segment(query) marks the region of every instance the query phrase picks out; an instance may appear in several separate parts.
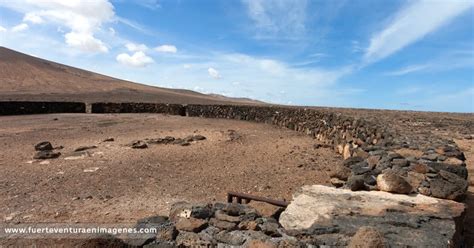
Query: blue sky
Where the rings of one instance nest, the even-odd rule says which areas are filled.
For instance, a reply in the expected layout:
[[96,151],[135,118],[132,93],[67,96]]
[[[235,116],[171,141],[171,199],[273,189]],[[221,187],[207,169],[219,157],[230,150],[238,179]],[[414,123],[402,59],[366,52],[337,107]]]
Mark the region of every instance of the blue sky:
[[304,105],[465,112],[474,112],[474,1],[450,0],[411,1],[347,0],[315,1],[265,0],[157,0],[128,1],[124,0],[68,0],[0,0],[0,45],[54,61],[137,82],[164,87],[182,88],[237,97],[248,97],[274,103]]

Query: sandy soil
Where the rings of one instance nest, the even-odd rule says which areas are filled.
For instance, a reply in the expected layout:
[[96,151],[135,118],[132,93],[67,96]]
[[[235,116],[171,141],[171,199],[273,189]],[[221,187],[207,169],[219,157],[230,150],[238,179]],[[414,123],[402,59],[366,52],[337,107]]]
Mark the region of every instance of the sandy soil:
[[[181,200],[201,202],[214,201],[225,201],[226,192],[231,191],[251,193],[257,195],[290,200],[295,189],[306,184],[329,184],[328,170],[341,161],[330,148],[313,148],[314,140],[302,134],[268,125],[230,120],[222,120],[146,114],[97,115],[87,114],[56,114],[48,115],[14,116],[0,117],[0,144],[2,148],[0,155],[0,219],[6,223],[51,222],[109,223],[120,222],[134,222],[140,218],[160,214],[166,214],[171,203]],[[146,149],[133,149],[128,146],[133,140],[169,136],[184,137],[193,134],[205,135],[206,140],[193,142],[190,146],[170,145],[151,145]],[[45,162],[32,160],[35,143],[48,140],[55,146],[64,146],[61,157]],[[73,153],[74,148],[95,145],[99,148],[89,150],[90,155],[78,159]],[[232,141],[230,129],[241,137]],[[115,142],[100,142],[109,137],[113,137]]]

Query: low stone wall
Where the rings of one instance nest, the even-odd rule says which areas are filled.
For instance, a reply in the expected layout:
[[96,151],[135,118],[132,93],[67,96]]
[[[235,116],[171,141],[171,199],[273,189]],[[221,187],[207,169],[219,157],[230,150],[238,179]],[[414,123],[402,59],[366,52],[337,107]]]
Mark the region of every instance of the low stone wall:
[[[144,103],[92,103],[90,109],[92,113],[158,113],[196,117],[234,119],[271,124],[304,133],[313,137],[323,144],[331,147],[345,159],[344,163],[340,165],[331,172],[331,182],[338,187],[343,186],[352,190],[380,190],[396,193],[406,194],[415,192],[434,197],[459,201],[463,200],[468,187],[467,172],[464,155],[452,140],[446,139],[436,135],[429,131],[421,131],[417,129],[400,130],[383,118],[365,118],[334,109],[268,106],[205,105],[188,105]],[[0,115],[18,114],[60,113],[64,112],[83,113],[87,110],[84,103],[40,102],[0,102]]]
[[17,115],[36,114],[59,113],[85,113],[86,107],[85,103],[75,102],[31,102],[23,101],[25,102],[13,101],[8,101],[4,102],[0,102],[0,115]]
[[[402,132],[389,128],[388,124],[373,118],[370,121],[340,113],[336,110],[311,108],[266,106],[206,105],[180,105],[129,103],[93,103],[92,108],[92,113],[164,113],[194,117],[219,118],[242,120],[271,124],[304,133],[313,137],[322,143],[331,147],[345,159],[344,163],[336,168],[331,174],[336,185],[344,186],[353,190],[382,190],[394,193],[407,194],[413,192],[435,197],[460,201],[464,198],[468,186],[464,155],[452,141],[428,133]],[[379,176],[383,174],[390,174],[387,176]]]
[[143,103],[91,103],[91,112],[94,113],[160,113],[174,115],[178,115],[185,116],[186,111],[184,105],[176,104],[165,104]]

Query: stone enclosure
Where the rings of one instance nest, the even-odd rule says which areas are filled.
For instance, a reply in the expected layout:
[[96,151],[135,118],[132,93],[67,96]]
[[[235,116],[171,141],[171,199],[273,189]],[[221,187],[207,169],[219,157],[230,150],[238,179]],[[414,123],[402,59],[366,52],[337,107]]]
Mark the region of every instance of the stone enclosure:
[[464,155],[453,141],[429,133],[409,132],[405,130],[397,130],[381,119],[373,118],[367,119],[354,117],[348,114],[329,109],[273,106],[198,105],[161,104],[151,103],[95,103],[39,102],[0,102],[0,115],[19,114],[65,113],[104,113],[160,113],[174,115],[211,118],[224,118],[266,123],[302,132],[315,138],[322,144],[333,147],[335,151],[343,156],[345,161],[332,172],[333,184],[339,187],[344,185],[353,190],[379,190],[402,194],[417,193],[434,197],[459,201],[463,200],[468,187],[467,172]]
[[[396,246],[457,247],[462,245],[462,225],[465,209],[464,203],[457,203],[464,199],[469,185],[465,157],[457,145],[450,139],[432,132],[422,132],[418,126],[412,129],[398,127],[385,118],[367,118],[334,109],[275,106],[195,105],[140,103],[46,103],[24,102],[0,102],[0,115],[17,114],[66,113],[156,113],[195,117],[235,119],[270,124],[304,133],[319,141],[314,145],[331,147],[344,158],[344,162],[331,171],[331,182],[336,188],[315,185],[304,187],[295,194],[293,201],[280,216],[280,211],[271,216],[261,216],[254,209],[240,205],[174,205],[168,219],[161,219],[157,225],[163,229],[157,236],[133,241],[138,245],[165,244],[198,247],[212,247],[219,244],[223,247],[239,246],[250,247],[303,247],[325,245],[361,247],[367,239],[373,240],[372,247]],[[180,216],[184,210],[190,216]]]

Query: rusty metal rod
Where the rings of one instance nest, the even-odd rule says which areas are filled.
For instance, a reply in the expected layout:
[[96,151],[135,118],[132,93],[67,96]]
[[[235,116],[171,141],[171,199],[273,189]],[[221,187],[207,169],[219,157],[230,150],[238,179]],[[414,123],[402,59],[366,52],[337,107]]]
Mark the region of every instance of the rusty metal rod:
[[277,200],[264,197],[256,196],[248,194],[242,193],[232,192],[228,192],[227,197],[227,199],[228,203],[232,203],[234,198],[236,198],[237,203],[242,203],[242,199],[244,199],[244,203],[248,203],[252,200],[257,201],[268,203],[273,205],[283,207],[287,207],[289,203],[285,201]]

